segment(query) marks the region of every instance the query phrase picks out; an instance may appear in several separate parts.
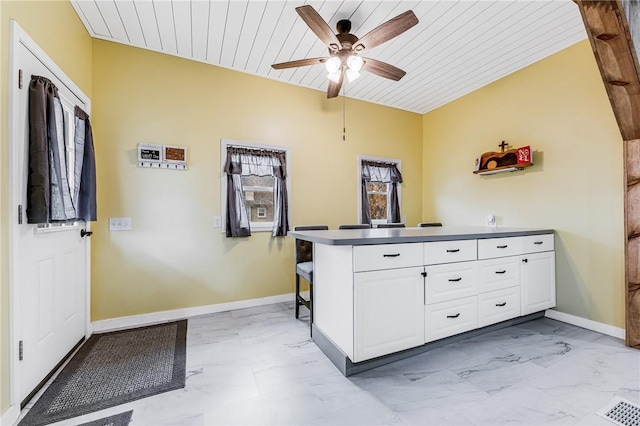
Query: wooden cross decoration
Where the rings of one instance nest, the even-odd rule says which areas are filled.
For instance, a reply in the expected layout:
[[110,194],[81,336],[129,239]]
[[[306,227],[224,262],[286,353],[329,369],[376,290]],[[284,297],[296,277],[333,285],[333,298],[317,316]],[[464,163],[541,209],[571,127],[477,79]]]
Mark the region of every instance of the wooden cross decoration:
[[501,147],[501,152],[503,152],[504,154],[505,149],[508,145],[505,141],[501,141],[503,142],[497,146]]

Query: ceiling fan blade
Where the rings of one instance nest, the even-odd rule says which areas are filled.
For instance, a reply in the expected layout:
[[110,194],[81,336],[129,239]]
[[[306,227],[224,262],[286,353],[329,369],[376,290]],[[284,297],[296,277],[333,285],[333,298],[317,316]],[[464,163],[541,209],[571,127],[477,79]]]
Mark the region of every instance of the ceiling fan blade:
[[329,58],[322,57],[318,58],[312,58],[290,61],[281,63],[273,64],[271,68],[278,69],[283,69],[297,67],[313,65],[326,62],[325,61]]
[[354,50],[359,51],[363,49],[370,49],[390,40],[406,31],[417,24],[419,21],[413,11],[409,10],[380,25],[365,35],[353,46]]
[[382,77],[397,81],[401,79],[406,73],[406,72],[390,64],[380,61],[373,59],[368,58],[364,58],[364,64],[361,70],[363,70]]
[[334,50],[338,50],[341,48],[341,44],[337,37],[329,26],[311,5],[305,5],[296,8],[296,10],[299,15],[313,32],[314,32],[321,41]]
[[333,80],[329,80],[329,85],[327,91],[327,97],[328,99],[337,97],[338,96],[343,83],[344,76],[344,72],[341,72],[340,78],[338,82],[337,83],[332,81]]

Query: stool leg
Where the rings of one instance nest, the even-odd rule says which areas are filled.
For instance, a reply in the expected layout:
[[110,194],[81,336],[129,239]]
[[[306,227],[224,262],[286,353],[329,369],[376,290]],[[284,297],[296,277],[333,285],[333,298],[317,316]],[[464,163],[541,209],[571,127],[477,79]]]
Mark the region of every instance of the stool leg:
[[313,305],[314,303],[313,298],[314,300],[313,293],[313,285],[310,281],[309,286],[310,293],[309,298],[310,303],[309,304],[309,308],[310,314],[309,312],[310,317],[309,321],[310,325],[310,336],[312,337],[313,314]]
[[298,319],[299,315],[299,309],[300,301],[299,303],[300,287],[300,278],[298,274],[296,274],[296,281],[295,302],[295,318]]

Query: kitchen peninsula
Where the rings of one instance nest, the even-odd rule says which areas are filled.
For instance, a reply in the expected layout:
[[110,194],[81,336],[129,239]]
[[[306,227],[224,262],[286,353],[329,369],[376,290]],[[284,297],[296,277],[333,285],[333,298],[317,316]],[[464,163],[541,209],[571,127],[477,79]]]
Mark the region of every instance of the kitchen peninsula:
[[314,275],[313,340],[342,372],[347,375],[422,352],[437,345],[439,340],[464,333],[473,334],[473,330],[498,328],[543,315],[545,309],[555,306],[555,266],[554,231],[550,229],[463,227],[419,228],[310,231],[290,231],[288,236],[314,242],[313,265]]

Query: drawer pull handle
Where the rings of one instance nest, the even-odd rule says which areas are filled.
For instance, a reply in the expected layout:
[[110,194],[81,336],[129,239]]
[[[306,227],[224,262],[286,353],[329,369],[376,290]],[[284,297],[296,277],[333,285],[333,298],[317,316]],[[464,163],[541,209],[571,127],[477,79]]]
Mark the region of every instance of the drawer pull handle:
[[397,254],[383,254],[383,257],[399,257],[400,255],[400,253],[395,253]]
[[499,303],[494,306],[498,307],[504,307],[506,304],[506,302],[501,302],[503,303]]
[[459,278],[450,279],[447,281],[452,282],[458,282],[462,280],[462,277],[457,277]]
[[460,315],[460,313],[458,313],[454,315],[447,315],[447,318],[458,318]]
[[496,246],[498,249],[503,249],[508,247],[508,245],[500,245]]
[[460,251],[460,249],[449,249],[445,251],[448,253],[456,253]]
[[524,263],[528,263],[528,259],[524,258],[526,259],[522,259],[523,264]]
[[506,272],[506,270],[503,270],[499,271],[495,271],[496,274],[505,274]]
[[539,245],[543,244],[543,241],[535,241],[534,244]]

